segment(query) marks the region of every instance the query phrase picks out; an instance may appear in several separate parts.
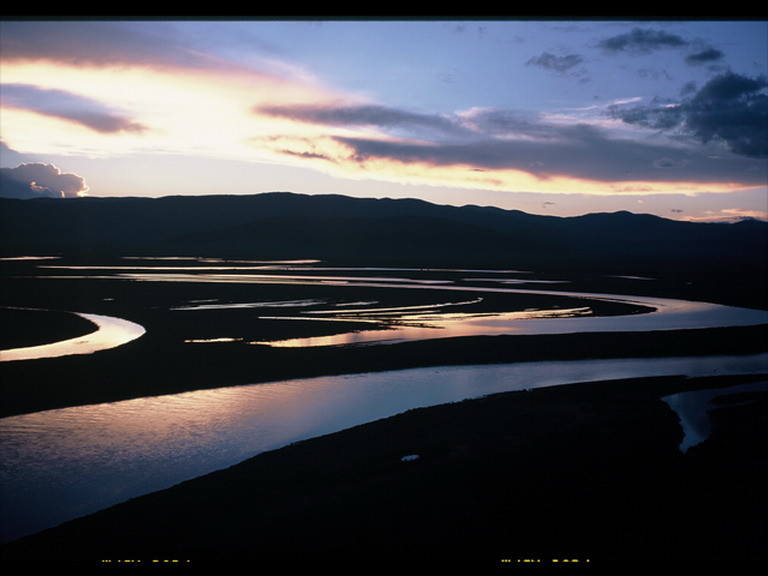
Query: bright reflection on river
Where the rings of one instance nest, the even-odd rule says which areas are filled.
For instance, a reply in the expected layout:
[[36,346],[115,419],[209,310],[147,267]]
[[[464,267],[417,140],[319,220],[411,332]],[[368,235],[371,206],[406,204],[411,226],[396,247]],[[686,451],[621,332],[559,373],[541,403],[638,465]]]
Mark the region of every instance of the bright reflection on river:
[[661,398],[666,403],[678,414],[684,434],[683,440],[679,447],[681,451],[686,452],[692,447],[704,442],[708,437],[711,430],[710,412],[717,409],[719,405],[713,400],[740,394],[768,390],[768,381],[762,381],[724,388],[697,390],[681,392]]
[[[386,343],[452,337],[509,334],[519,335],[532,334],[559,334],[589,332],[630,332],[689,329],[722,326],[747,326],[768,323],[768,312],[764,311],[706,303],[662,298],[566,292],[508,289],[504,292],[523,294],[545,294],[599,301],[617,302],[646,307],[647,313],[611,316],[590,315],[589,307],[568,309],[536,310],[504,313],[467,315],[436,314],[419,317],[402,317],[403,324],[390,326],[386,329],[363,330],[331,336],[254,342],[275,347],[294,347]],[[309,320],[309,315],[262,317],[274,320]],[[462,287],[464,291],[488,290]]]
[[766,372],[768,354],[749,357],[720,357],[554,362],[480,366],[430,368],[311,379],[226,388],[34,413],[0,420],[0,497],[3,531],[0,537],[5,541],[108,506],[228,466],[260,452],[416,408],[504,391],[605,379],[672,374],[700,375]]
[[144,327],[124,319],[94,314],[77,313],[77,315],[95,324],[96,330],[85,335],[74,338],[41,345],[10,349],[0,350],[0,361],[14,361],[58,357],[76,354],[89,354],[122,345],[141,337],[145,332]]
[[[557,310],[540,310],[487,314],[440,314],[406,315],[398,318],[397,323],[384,328],[349,332],[334,335],[289,339],[274,341],[259,341],[252,344],[268,345],[275,347],[304,347],[386,343],[442,338],[477,336],[483,336],[514,333],[523,331],[520,322],[524,320],[562,318],[574,318],[591,312],[589,306],[571,309]],[[260,317],[276,320],[306,320],[306,317]],[[373,322],[370,320],[353,318],[357,322]]]

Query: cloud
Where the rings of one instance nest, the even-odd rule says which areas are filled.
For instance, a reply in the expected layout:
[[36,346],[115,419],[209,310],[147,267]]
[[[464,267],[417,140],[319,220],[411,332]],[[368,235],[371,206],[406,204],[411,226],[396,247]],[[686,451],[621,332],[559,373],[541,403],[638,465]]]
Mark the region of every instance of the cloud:
[[694,181],[708,176],[717,181],[716,163],[708,163],[704,157],[659,145],[610,138],[587,125],[562,130],[558,140],[540,141],[501,139],[487,139],[447,143],[404,142],[356,137],[338,137],[337,141],[352,150],[349,157],[361,162],[377,159],[386,159],[405,164],[421,163],[433,166],[467,166],[488,171],[512,170],[525,172],[539,179],[562,177],[605,182],[643,181]]
[[[446,181],[471,171],[501,183],[512,171],[541,182],[556,179],[576,179],[617,185],[624,182],[670,183],[717,182],[733,183],[733,173],[739,174],[740,182],[763,183],[765,170],[749,173],[755,163],[732,157],[711,160],[705,150],[656,139],[634,140],[620,137],[593,124],[569,121],[547,121],[542,116],[495,108],[478,108],[448,116],[425,115],[381,106],[326,106],[279,106],[259,111],[319,126],[327,130],[323,136],[310,138],[278,136],[259,143],[268,146],[278,155],[315,161],[317,166],[362,173],[377,169],[442,171]],[[676,110],[671,110],[669,120],[661,116],[666,109],[660,106],[654,123],[670,128],[679,122]],[[360,126],[380,128],[382,131],[349,132],[340,129]],[[630,113],[624,121],[638,123],[648,119],[639,111],[634,119]],[[427,136],[427,128],[437,133],[431,138]]]
[[557,56],[545,51],[540,55],[529,60],[526,64],[537,66],[560,73],[568,72],[575,67],[581,64],[583,60],[581,56],[574,54],[563,56]]
[[646,54],[661,49],[678,48],[687,46],[688,42],[678,35],[672,34],[662,31],[647,29],[635,28],[627,33],[614,36],[601,41],[597,46],[610,53],[623,52],[637,54]]
[[721,51],[713,48],[706,48],[702,50],[686,57],[686,62],[692,65],[706,64],[719,61],[723,59],[724,55]]
[[174,40],[170,32],[173,27],[172,23],[155,22],[152,26],[137,26],[132,22],[71,21],[65,26],[55,21],[3,22],[0,37],[0,51],[5,62],[22,62],[45,61],[77,66],[92,66],[139,65],[161,68],[184,66],[197,66],[204,58],[201,52]]
[[[232,39],[232,33],[226,30],[228,23],[223,21],[221,30],[211,21],[202,24],[213,33],[201,33],[193,24],[191,28],[181,27],[174,21],[159,21],[145,22],[129,21],[68,21],[64,23],[53,21],[24,21],[0,22],[0,54],[5,65],[49,65],[105,71],[129,72],[136,69],[168,76],[181,72],[191,74],[215,74],[221,78],[231,74],[248,74],[269,81],[295,81],[302,75],[302,71],[270,55],[262,57],[263,46],[258,39],[250,36],[245,40],[250,49],[246,58],[241,60],[227,56],[227,47]],[[260,65],[259,69],[254,68],[254,63]]]
[[17,84],[4,84],[2,88],[3,92],[3,106],[31,111],[42,115],[66,120],[79,124],[97,132],[106,134],[124,132],[143,132],[146,128],[140,124],[120,114],[97,102],[63,90],[53,89],[44,89],[29,85]]
[[[700,143],[728,142],[734,152],[745,153],[758,142],[758,135],[737,136],[732,122],[716,125],[717,116],[709,113],[730,103],[733,118],[737,107],[757,109],[759,93],[726,81],[689,94],[683,102],[656,102],[644,107],[616,106],[607,119],[592,105],[540,114],[509,109],[471,106],[451,113],[423,112],[369,101],[362,92],[352,93],[326,85],[301,65],[289,65],[273,51],[266,55],[250,34],[246,52],[235,51],[230,30],[165,23],[142,24],[117,22],[2,23],[3,74],[4,138],[19,153],[70,155],[76,153],[97,157],[133,153],[209,155],[220,158],[305,166],[347,177],[460,186],[513,190],[544,189],[580,178],[579,189],[647,189],[668,182],[674,190],[731,189],[765,182],[765,165],[726,153],[712,160]],[[639,28],[603,41],[601,47],[613,53],[646,54],[665,47],[690,51],[689,63],[715,63],[723,54],[672,34]],[[561,75],[582,75],[586,61],[578,54],[542,53],[526,63]],[[62,194],[38,177],[22,180],[25,194]],[[739,96],[726,97],[725,86],[731,86]],[[752,132],[759,132],[759,123],[752,122]]]
[[612,54],[624,53],[634,56],[648,55],[661,50],[674,49],[693,50],[685,57],[684,62],[690,66],[713,65],[724,60],[725,54],[720,50],[711,46],[706,42],[701,40],[688,40],[676,34],[650,29],[634,28],[630,32],[610,37],[599,42],[597,46],[607,53]]
[[308,123],[339,127],[372,127],[404,133],[415,133],[426,131],[433,133],[455,134],[467,134],[467,131],[458,124],[455,119],[443,115],[412,112],[388,106],[367,104],[363,105],[341,105],[337,106],[323,105],[265,106],[257,108],[256,112],[276,117],[281,117]]
[[37,163],[26,163],[13,168],[0,168],[0,197],[21,198],[50,197],[61,198],[82,196],[89,190],[82,177],[71,173],[64,173],[57,167],[51,164]]
[[[740,208],[724,208],[717,210],[709,210],[698,216],[690,216],[685,218],[685,220],[693,221],[714,222],[738,222],[748,220],[757,220],[768,221],[768,210],[759,210]],[[676,211],[672,212],[682,212],[682,210]]]
[[740,208],[733,208],[731,209],[723,209],[720,211],[728,217],[734,218],[740,220],[752,220],[750,219],[768,220],[768,210],[763,210],[763,211]]
[[161,153],[205,155],[218,158],[263,160],[265,155],[248,144],[288,125],[253,115],[252,108],[260,102],[322,102],[340,97],[337,91],[323,86],[296,66],[281,66],[282,62],[252,52],[234,53],[227,49],[228,39],[219,34],[227,29],[213,26],[214,34],[203,34],[203,28],[181,26],[173,22],[153,22],[146,25],[134,22],[1,22],[0,45],[3,71],[3,139],[17,153],[41,155],[81,155],[98,158],[138,153]]
[[752,158],[768,158],[768,81],[765,77],[752,78],[729,72],[712,79],[692,96],[677,103],[665,103],[657,102],[650,106],[625,109],[616,106],[610,111],[613,116],[627,123],[664,131],[675,130],[693,137],[704,143],[717,141],[726,144],[729,149],[736,154]]

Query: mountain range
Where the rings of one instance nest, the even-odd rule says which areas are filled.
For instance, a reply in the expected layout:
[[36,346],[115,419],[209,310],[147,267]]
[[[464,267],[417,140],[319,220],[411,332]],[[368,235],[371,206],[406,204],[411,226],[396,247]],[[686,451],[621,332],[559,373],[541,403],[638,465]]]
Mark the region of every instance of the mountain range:
[[764,269],[768,240],[768,223],[754,220],[731,223],[692,223],[627,212],[597,213],[574,217],[554,217],[481,206],[445,206],[414,199],[368,199],[337,195],[307,195],[285,192],[246,195],[171,196],[158,198],[118,198],[20,199],[0,198],[0,250],[3,256],[75,254],[178,256],[266,259],[317,259],[346,264],[440,266],[603,266],[618,272],[684,266]]

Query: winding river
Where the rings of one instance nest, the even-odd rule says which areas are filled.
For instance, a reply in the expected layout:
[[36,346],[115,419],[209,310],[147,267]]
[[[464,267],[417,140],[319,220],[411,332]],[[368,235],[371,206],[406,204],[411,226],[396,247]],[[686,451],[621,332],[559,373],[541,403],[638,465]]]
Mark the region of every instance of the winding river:
[[[420,407],[435,405],[499,392],[598,380],[660,375],[768,374],[768,353],[752,356],[591,360],[427,368],[326,378],[315,378],[233,387],[47,411],[0,419],[0,515],[3,520],[0,541],[8,541],[121,502],[236,463],[258,453]],[[768,312],[668,299],[546,291],[555,294],[632,303],[650,307],[654,312],[621,316],[526,317],[503,315],[442,318],[443,325],[356,333],[354,342],[367,344],[460,334],[548,334],[599,331],[636,331],[768,324]],[[28,349],[2,352],[2,361],[14,361],[72,353],[91,353],[141,337],[144,328],[124,320],[81,313],[100,327],[92,336]],[[682,416],[681,400],[666,399],[672,408],[679,411],[683,425],[696,415]],[[300,346],[351,343],[340,336],[341,340],[301,342]],[[291,342],[276,342],[269,345],[297,345]],[[536,290],[507,290],[541,294]]]
[[[330,336],[279,340],[253,343],[272,346],[301,347],[315,346],[377,344],[465,336],[500,335],[557,334],[595,332],[631,332],[690,329],[730,326],[754,326],[768,323],[768,311],[676,299],[562,291],[442,285],[439,290],[469,292],[496,292],[556,296],[593,301],[615,302],[643,306],[648,312],[630,315],[607,316],[589,315],[589,307],[566,309],[474,314],[450,314],[442,313],[404,315],[399,325],[337,334]],[[89,354],[122,345],[141,337],[145,332],[144,327],[125,319],[86,313],[72,312],[96,324],[98,328],[95,332],[80,337],[38,346],[0,350],[0,362],[58,357],[73,354]],[[264,319],[297,320],[332,320],[361,321],[359,317],[352,317],[347,309],[340,318],[323,317],[320,310],[301,316],[260,317]],[[356,285],[391,288],[404,288],[401,283],[365,281]],[[193,277],[182,280],[164,278],[163,281],[227,282],[231,279]],[[302,280],[302,284],[329,282],[322,277]],[[423,284],[411,284],[407,288],[437,287]],[[255,281],[238,277],[236,282]]]
[[75,354],[88,354],[123,345],[140,337],[145,333],[145,327],[125,319],[102,315],[72,312],[75,314],[91,322],[96,326],[96,330],[85,335],[52,343],[11,349],[0,350],[0,362],[52,358]]
[[[458,315],[442,314],[409,316],[405,325],[329,336],[281,340],[263,344],[292,347],[386,343],[464,336],[504,335],[560,334],[595,332],[632,332],[691,329],[724,326],[750,326],[768,323],[768,311],[665,298],[641,297],[576,292],[515,289],[499,289],[505,293],[548,295],[596,301],[617,302],[643,306],[650,311],[638,314],[611,316],[589,315],[589,307],[560,310],[539,310],[491,314],[470,314]],[[460,287],[462,291],[489,291],[489,288],[474,288]],[[441,286],[441,290],[453,289]],[[306,315],[297,319],[306,320]]]

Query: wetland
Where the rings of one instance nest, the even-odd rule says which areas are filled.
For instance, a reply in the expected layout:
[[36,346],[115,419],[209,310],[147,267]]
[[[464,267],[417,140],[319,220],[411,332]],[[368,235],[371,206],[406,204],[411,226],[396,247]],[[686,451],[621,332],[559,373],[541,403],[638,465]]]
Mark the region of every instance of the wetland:
[[[357,568],[374,556],[384,564],[498,566],[527,558],[589,558],[593,564],[660,563],[756,556],[764,534],[766,325],[762,271],[728,260],[677,267],[638,259],[561,262],[520,257],[520,262],[453,259],[325,258],[293,251],[175,253],[171,252],[19,253],[2,260],[2,405],[3,561],[101,563],[126,558],[222,565],[248,558],[258,566],[345,563]],[[86,350],[82,344],[114,330],[119,336]],[[50,354],[51,346],[73,345],[64,354]]]

